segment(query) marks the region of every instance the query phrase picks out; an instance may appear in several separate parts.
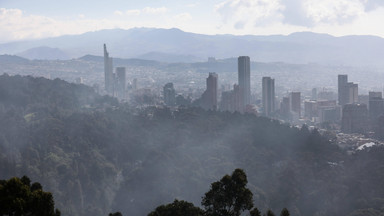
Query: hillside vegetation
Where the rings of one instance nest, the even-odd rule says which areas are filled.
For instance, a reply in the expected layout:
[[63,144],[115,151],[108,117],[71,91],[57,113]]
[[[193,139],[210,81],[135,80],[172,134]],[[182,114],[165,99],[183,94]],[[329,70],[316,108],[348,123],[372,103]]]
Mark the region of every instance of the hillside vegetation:
[[42,184],[45,190],[53,192],[56,205],[63,215],[106,215],[110,212],[120,211],[125,215],[146,215],[159,205],[169,203],[176,199],[189,201],[198,206],[210,183],[239,167],[247,173],[248,187],[253,193],[253,202],[263,213],[269,208],[276,212],[286,207],[294,215],[348,215],[353,216],[380,215],[384,206],[384,148],[378,146],[349,155],[334,144],[333,140],[315,130],[310,131],[307,127],[297,128],[266,118],[236,113],[207,111],[197,108],[182,108],[172,112],[166,108],[149,107],[141,110],[136,110],[109,97],[98,96],[89,86],[70,84],[61,80],[1,75],[0,80],[0,179],[26,175]]

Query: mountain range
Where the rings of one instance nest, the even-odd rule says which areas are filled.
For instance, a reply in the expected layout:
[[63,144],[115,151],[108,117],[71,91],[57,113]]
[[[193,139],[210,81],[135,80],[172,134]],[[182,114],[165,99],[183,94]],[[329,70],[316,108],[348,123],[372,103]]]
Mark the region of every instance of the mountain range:
[[384,66],[382,59],[384,55],[384,39],[376,36],[351,36],[335,37],[330,35],[307,32],[300,32],[287,35],[276,35],[264,36],[246,35],[242,36],[230,35],[207,35],[185,32],[178,29],[134,28],[129,30],[117,29],[103,30],[76,35],[69,35],[51,38],[29,41],[22,41],[0,44],[0,54],[18,55],[30,59],[64,59],[77,58],[88,54],[101,56],[103,52],[102,45],[106,43],[111,56],[121,58],[138,58],[148,60],[154,60],[162,62],[187,62],[206,61],[207,57],[227,58],[245,55],[250,56],[253,61],[264,62],[309,63],[315,63],[331,65],[366,66]]

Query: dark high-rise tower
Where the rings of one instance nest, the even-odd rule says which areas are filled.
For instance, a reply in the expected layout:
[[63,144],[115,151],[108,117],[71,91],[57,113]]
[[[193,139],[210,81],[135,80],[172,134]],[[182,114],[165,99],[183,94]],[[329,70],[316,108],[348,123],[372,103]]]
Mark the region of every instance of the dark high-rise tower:
[[275,92],[274,79],[272,79],[269,77],[263,77],[262,80],[262,95],[263,111],[265,116],[270,116],[272,112],[276,111],[275,110]]
[[114,82],[113,65],[112,58],[109,57],[109,53],[107,51],[106,44],[104,44],[104,66],[105,84],[105,89],[107,93],[108,94],[113,95],[114,91]]
[[371,121],[374,122],[378,117],[384,113],[384,101],[382,96],[382,92],[369,92],[369,116]]
[[238,57],[238,81],[240,93],[241,112],[245,110],[246,105],[250,104],[251,93],[250,88],[250,58],[247,56],[242,56]]
[[211,109],[216,110],[217,108],[218,103],[217,102],[218,79],[218,75],[215,73],[209,73],[209,77],[206,80],[207,89],[206,90],[203,94],[202,99],[202,107],[205,109]]
[[301,93],[299,92],[291,92],[290,96],[291,110],[292,111],[296,113],[297,113],[299,118],[301,117]]
[[347,89],[348,81],[348,75],[338,75],[338,101],[340,106],[342,106],[348,103],[348,87]]

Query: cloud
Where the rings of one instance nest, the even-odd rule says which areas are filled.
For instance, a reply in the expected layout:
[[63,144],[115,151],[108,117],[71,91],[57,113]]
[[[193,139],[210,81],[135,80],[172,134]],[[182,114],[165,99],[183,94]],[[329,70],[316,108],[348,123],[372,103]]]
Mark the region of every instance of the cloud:
[[163,14],[169,11],[168,10],[166,7],[153,8],[151,7],[144,7],[146,8],[142,9],[142,12],[149,14]]
[[138,16],[144,14],[150,14],[154,15],[159,14],[164,14],[168,12],[168,9],[165,7],[154,8],[152,7],[146,7],[142,9],[133,9],[125,11],[125,13],[121,11],[117,10],[113,13],[116,15],[121,16],[125,15],[130,16]]
[[365,4],[365,10],[367,11],[371,11],[384,6],[384,1],[382,0],[363,0],[363,1]]
[[361,0],[324,0],[320,1],[316,0],[305,0],[303,6],[305,11],[308,18],[315,23],[327,23],[336,24],[352,22],[356,18],[364,13],[365,7]]
[[127,10],[125,14],[131,16],[136,16],[141,14],[141,11],[136,9],[132,10]]
[[384,6],[384,0],[226,0],[216,5],[215,10],[221,17],[224,24],[230,24],[236,29],[241,29],[251,25],[260,26],[267,25],[278,22],[292,25],[308,27],[313,27],[317,25],[327,24],[336,25],[355,22],[354,21],[366,13],[377,9]]
[[188,13],[180,13],[182,14],[178,14],[173,17],[175,20],[180,21],[185,21],[183,22],[187,21],[192,20],[192,16]]
[[281,13],[284,8],[281,4],[279,0],[227,0],[220,3],[215,6],[215,11],[221,16],[224,23],[232,25],[234,28],[239,29],[245,28],[250,25],[253,26],[262,26],[267,25],[271,23],[278,22],[283,18]]
[[115,12],[114,10],[114,15],[122,16],[123,14],[123,12],[118,10],[116,10]]
[[[53,36],[58,34],[59,29],[55,28],[57,26],[57,22],[50,18],[42,16],[31,15],[25,16],[22,10],[16,9],[12,9],[0,8],[0,35],[2,35],[1,39],[5,41],[8,40],[16,40],[25,38],[29,37],[30,38],[37,38],[41,37],[47,33],[43,32],[51,32],[48,36]],[[40,29],[43,31],[36,31],[36,29]]]

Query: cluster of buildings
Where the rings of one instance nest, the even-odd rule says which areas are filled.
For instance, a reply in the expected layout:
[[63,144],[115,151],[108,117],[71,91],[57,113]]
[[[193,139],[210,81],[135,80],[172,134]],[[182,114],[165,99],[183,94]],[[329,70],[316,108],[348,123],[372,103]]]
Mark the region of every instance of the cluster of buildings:
[[108,95],[119,98],[120,99],[125,99],[126,91],[126,68],[124,67],[116,67],[114,73],[113,61],[114,60],[110,57],[106,47],[106,44],[104,44],[104,68],[105,86],[105,90]]
[[[384,113],[384,101],[382,96],[382,92],[369,92],[368,97],[361,97],[358,93],[358,83],[348,82],[348,75],[338,75],[337,98],[334,93],[325,91],[318,93],[316,88],[312,89],[312,96],[303,96],[301,92],[297,91],[288,92],[278,98],[275,93],[275,79],[268,77],[262,77],[261,88],[261,99],[258,103],[251,99],[251,80],[250,57],[246,56],[241,56],[237,58],[238,68],[238,82],[234,84],[232,89],[218,89],[218,73],[209,73],[206,79],[206,88],[199,98],[193,101],[189,98],[185,99],[181,94],[177,94],[173,83],[168,83],[164,85],[162,94],[163,104],[169,107],[175,107],[181,105],[188,105],[199,106],[207,110],[216,110],[245,113],[253,113],[268,117],[283,120],[295,124],[304,124],[321,126],[328,125],[347,133],[363,133],[368,131],[373,123]],[[119,67],[113,68],[113,63],[104,43],[104,61],[105,83],[105,90],[107,94],[121,99],[126,98],[126,71],[124,67]]]

